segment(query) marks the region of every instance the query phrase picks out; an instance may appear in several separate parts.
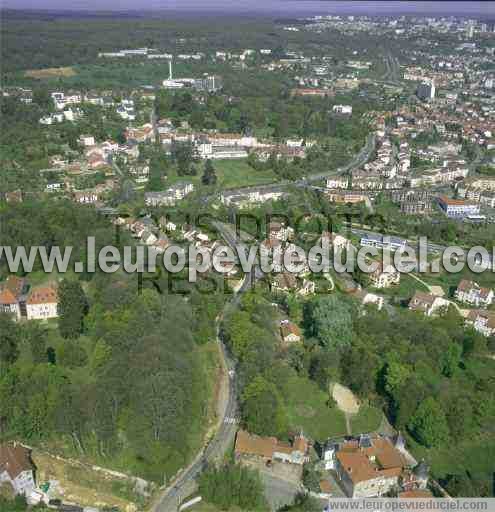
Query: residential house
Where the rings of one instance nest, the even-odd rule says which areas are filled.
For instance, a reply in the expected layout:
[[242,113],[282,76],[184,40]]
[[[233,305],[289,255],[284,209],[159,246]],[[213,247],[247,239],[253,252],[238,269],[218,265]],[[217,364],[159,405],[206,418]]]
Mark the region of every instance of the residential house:
[[34,466],[30,457],[30,451],[26,448],[16,443],[12,444],[6,443],[0,443],[0,486],[4,484],[9,484],[12,488],[15,495],[20,495],[29,496],[35,488]]
[[378,310],[382,310],[384,303],[384,298],[381,296],[371,293],[364,293],[364,295],[362,298],[361,305],[365,306],[370,304],[376,306]]
[[167,248],[168,247],[170,246],[170,242],[168,238],[164,235],[160,235],[158,239],[152,244],[152,248],[159,254],[163,254]]
[[493,303],[494,295],[493,290],[485,287],[481,287],[478,283],[468,280],[460,280],[460,282],[455,293],[455,296],[457,300],[473,305],[477,307],[484,306],[488,306]]
[[279,239],[275,238],[266,238],[260,245],[260,258],[268,263],[272,263],[274,272],[281,272],[283,269],[283,244]]
[[385,268],[381,262],[377,267],[375,271],[369,273],[369,277],[371,285],[376,288],[387,288],[395,284],[399,284],[400,280],[400,272],[392,265],[388,265]]
[[276,239],[282,241],[286,241],[292,238],[294,234],[293,228],[287,226],[283,223],[273,221],[268,224],[267,228],[268,232],[268,237],[271,239]]
[[30,292],[26,301],[26,312],[28,320],[34,319],[41,320],[58,317],[58,295],[56,287],[53,283],[49,285],[33,288]]
[[341,235],[332,232],[324,231],[321,236],[320,243],[323,244],[323,242],[327,243],[332,246],[334,251],[337,250],[341,251],[349,249],[351,245],[350,240]]
[[13,275],[7,277],[6,281],[4,283],[0,283],[0,311],[6,313],[12,314],[17,320],[22,317],[24,304],[23,301],[23,297],[26,290],[26,280]]
[[93,189],[87,189],[89,190],[73,191],[73,198],[75,202],[86,204],[92,204],[97,202],[99,198],[99,194]]
[[495,311],[477,310],[471,310],[466,319],[466,324],[471,326],[478,332],[486,336],[491,336],[495,335]]
[[344,115],[351,115],[352,113],[352,106],[348,105],[334,105],[332,108],[332,112],[337,114]]
[[443,308],[448,308],[449,304],[450,304],[448,300],[442,298],[432,294],[433,293],[427,293],[416,291],[409,303],[409,310],[414,311],[418,311],[423,313],[427,316],[432,316],[436,314]]
[[301,333],[299,327],[295,324],[289,320],[282,320],[280,324],[280,330],[281,336],[283,341],[287,343],[297,342],[301,340]]
[[248,458],[262,459],[265,462],[279,461],[298,465],[302,465],[309,460],[308,454],[309,444],[307,440],[302,434],[295,437],[292,444],[282,442],[273,437],[263,437],[248,433],[249,432],[240,429],[237,433],[235,445],[235,455],[237,459]]
[[147,245],[151,246],[155,244],[158,240],[157,236],[147,229],[145,229],[141,234],[141,242]]
[[333,445],[328,455],[337,473],[338,480],[342,485],[346,495],[351,498],[364,498],[382,496],[398,486],[400,477],[408,465],[405,457],[394,445],[389,438],[378,436],[374,437],[364,434],[358,438],[346,441],[340,444]]
[[316,287],[315,283],[313,281],[304,279],[303,280],[302,286],[298,287],[296,294],[301,296],[305,296],[310,295],[315,293]]
[[134,128],[128,127],[125,132],[125,137],[127,141],[145,142],[152,139],[154,135],[153,127],[149,122],[138,128]]
[[282,292],[297,291],[297,279],[292,273],[284,272],[275,275],[271,284],[272,291],[277,292]]

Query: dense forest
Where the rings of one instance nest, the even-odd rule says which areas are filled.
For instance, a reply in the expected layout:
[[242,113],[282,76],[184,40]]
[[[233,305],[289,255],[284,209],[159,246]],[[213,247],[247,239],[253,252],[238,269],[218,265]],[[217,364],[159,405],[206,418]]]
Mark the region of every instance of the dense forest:
[[[50,447],[113,467],[122,469],[160,483],[172,476],[198,447],[205,427],[210,386],[204,345],[214,333],[215,301],[205,304],[191,295],[187,301],[179,296],[161,295],[145,281],[143,292],[138,294],[137,277],[118,272],[114,274],[65,275],[45,275],[43,279],[58,280],[59,322],[38,323],[34,321],[16,323],[4,314],[0,315],[0,437],[26,440],[30,444]],[[3,242],[8,244],[73,245],[83,251],[86,234],[99,235],[98,242],[112,241],[113,232],[94,211],[63,202],[49,205],[45,203],[26,203],[4,209],[1,214]],[[29,283],[40,278],[40,272],[27,276]]]
[[[71,15],[64,13],[45,13],[36,17],[20,11],[5,11],[2,16],[1,53],[3,65],[2,72],[8,74],[21,70],[92,63],[97,57],[99,52],[106,52],[129,48],[147,47],[160,49],[172,53],[185,53],[195,51],[209,52],[222,49],[234,51],[246,48],[268,48],[277,49],[290,47],[297,49],[304,46],[321,55],[330,49],[337,57],[346,55],[348,51],[365,49],[371,53],[381,53],[387,48],[399,43],[378,36],[372,37],[349,36],[338,32],[316,33],[299,33],[283,31],[271,18],[256,16],[233,19],[227,16],[199,15],[196,19],[175,17],[161,18],[157,14],[134,17],[127,15],[119,17]],[[12,51],[13,47],[17,49],[15,56]]]

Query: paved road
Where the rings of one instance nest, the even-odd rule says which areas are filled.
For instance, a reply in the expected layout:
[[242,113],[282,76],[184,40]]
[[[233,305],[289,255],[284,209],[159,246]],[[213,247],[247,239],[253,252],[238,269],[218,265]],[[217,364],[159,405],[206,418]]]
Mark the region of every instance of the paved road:
[[[181,502],[189,495],[194,492],[196,487],[195,483],[198,476],[208,464],[221,459],[228,449],[234,438],[239,418],[239,411],[237,397],[237,381],[235,371],[235,363],[230,357],[222,340],[219,332],[222,315],[220,315],[216,323],[217,335],[225,365],[229,373],[228,401],[217,432],[212,439],[198,454],[195,459],[163,492],[157,502],[152,508],[153,512],[169,512],[176,511]],[[370,135],[361,151],[345,166],[334,171],[318,174],[288,185],[306,186],[310,183],[323,179],[331,175],[344,174],[350,170],[362,165],[369,159],[375,148],[375,135]],[[220,222],[212,223],[227,243],[235,250],[243,249],[247,253],[248,247],[237,238],[234,227]],[[234,296],[232,300],[237,301],[241,294],[249,290],[253,283],[264,275],[256,265],[251,272],[245,275],[242,285]],[[156,131],[156,115],[153,109],[150,119]],[[263,187],[281,187],[280,183]]]
[[[231,189],[227,189],[224,191],[232,194],[247,193],[251,191],[276,192],[284,190],[291,186],[302,187],[308,187],[312,183],[317,182],[329,177],[348,174],[351,171],[365,164],[370,158],[376,147],[376,136],[374,133],[368,135],[365,145],[361,149],[345,166],[338,168],[334,170],[316,174],[312,174],[307,177],[294,181],[285,181],[262,185],[246,187],[242,187]],[[203,203],[217,198],[217,194],[202,197]]]
[[[216,325],[218,342],[219,342],[223,359],[229,374],[228,398],[226,407],[221,418],[221,423],[216,433],[212,439],[201,451],[193,462],[172,483],[163,493],[153,508],[153,512],[169,512],[176,511],[180,503],[196,489],[195,480],[209,463],[222,459],[234,439],[239,419],[239,411],[237,397],[237,380],[235,370],[235,362],[230,356],[220,336],[220,326],[223,316],[223,312],[217,319]],[[225,240],[232,247],[248,249],[243,243],[238,241],[233,228],[228,225],[215,221],[214,225]],[[254,280],[262,277],[261,271],[253,269],[254,277],[250,274],[246,275],[240,288],[232,300],[237,301],[241,294],[249,290]]]

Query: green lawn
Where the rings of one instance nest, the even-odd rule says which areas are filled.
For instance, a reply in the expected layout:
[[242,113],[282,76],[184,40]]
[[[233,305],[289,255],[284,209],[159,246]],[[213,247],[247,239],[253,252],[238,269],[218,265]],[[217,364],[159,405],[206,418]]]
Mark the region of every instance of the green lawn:
[[265,184],[279,181],[273,170],[263,171],[257,171],[250,167],[245,159],[236,159],[234,160],[217,160],[212,162],[218,178],[218,184],[224,188],[232,188]]
[[431,470],[434,477],[438,478],[442,478],[450,474],[463,474],[466,470],[475,475],[483,474],[487,477],[493,474],[495,457],[495,440],[488,436],[484,439],[472,439],[459,443],[450,443],[445,447],[428,449],[416,443],[410,438],[407,439],[410,450],[416,459],[424,458],[431,466]]
[[366,433],[376,431],[380,425],[383,414],[381,410],[375,407],[362,405],[360,408],[358,414],[351,418],[351,428],[353,434]]
[[[379,289],[377,290],[371,287],[370,288],[371,292],[375,291],[379,294],[403,300],[408,299],[412,297],[416,291],[428,292],[428,289],[418,281],[406,273],[401,275],[400,283],[397,285],[393,285],[388,288]],[[419,276],[422,280],[423,275]]]
[[346,431],[344,414],[340,410],[335,407],[330,408],[327,404],[329,395],[321,390],[314,382],[294,375],[290,380],[288,386],[288,396],[285,397],[288,408],[289,422],[290,428],[294,430],[302,428],[305,434],[315,440],[323,441],[330,437],[345,435]]
[[442,286],[447,295],[451,296],[457,286],[462,279],[472,280],[478,283],[482,286],[490,287],[491,288],[495,287],[495,273],[488,271],[480,273],[475,273],[469,270],[466,266],[460,273],[449,273],[445,271],[437,273],[421,273],[420,278],[430,285],[437,285]]
[[[225,160],[216,160],[212,161],[217,177],[217,186],[222,189],[234,188],[267,184],[278,181],[278,178],[272,170],[262,171],[257,171],[250,167],[245,159],[227,159]],[[169,186],[178,181],[187,181],[192,182],[198,187],[201,183],[201,177],[203,172],[204,162],[198,163],[198,174],[195,176],[169,176],[164,182],[164,186]]]

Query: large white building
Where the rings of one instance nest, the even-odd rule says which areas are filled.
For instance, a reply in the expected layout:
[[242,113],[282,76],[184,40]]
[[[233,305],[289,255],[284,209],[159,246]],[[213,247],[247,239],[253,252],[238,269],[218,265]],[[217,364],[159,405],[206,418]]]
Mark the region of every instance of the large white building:
[[170,206],[183,199],[194,190],[194,184],[187,182],[178,182],[164,191],[152,192],[145,192],[145,202],[147,206]]
[[444,196],[438,197],[438,203],[440,207],[447,217],[452,218],[462,218],[467,217],[473,215],[478,215],[480,212],[480,205],[462,200],[451,199]]

